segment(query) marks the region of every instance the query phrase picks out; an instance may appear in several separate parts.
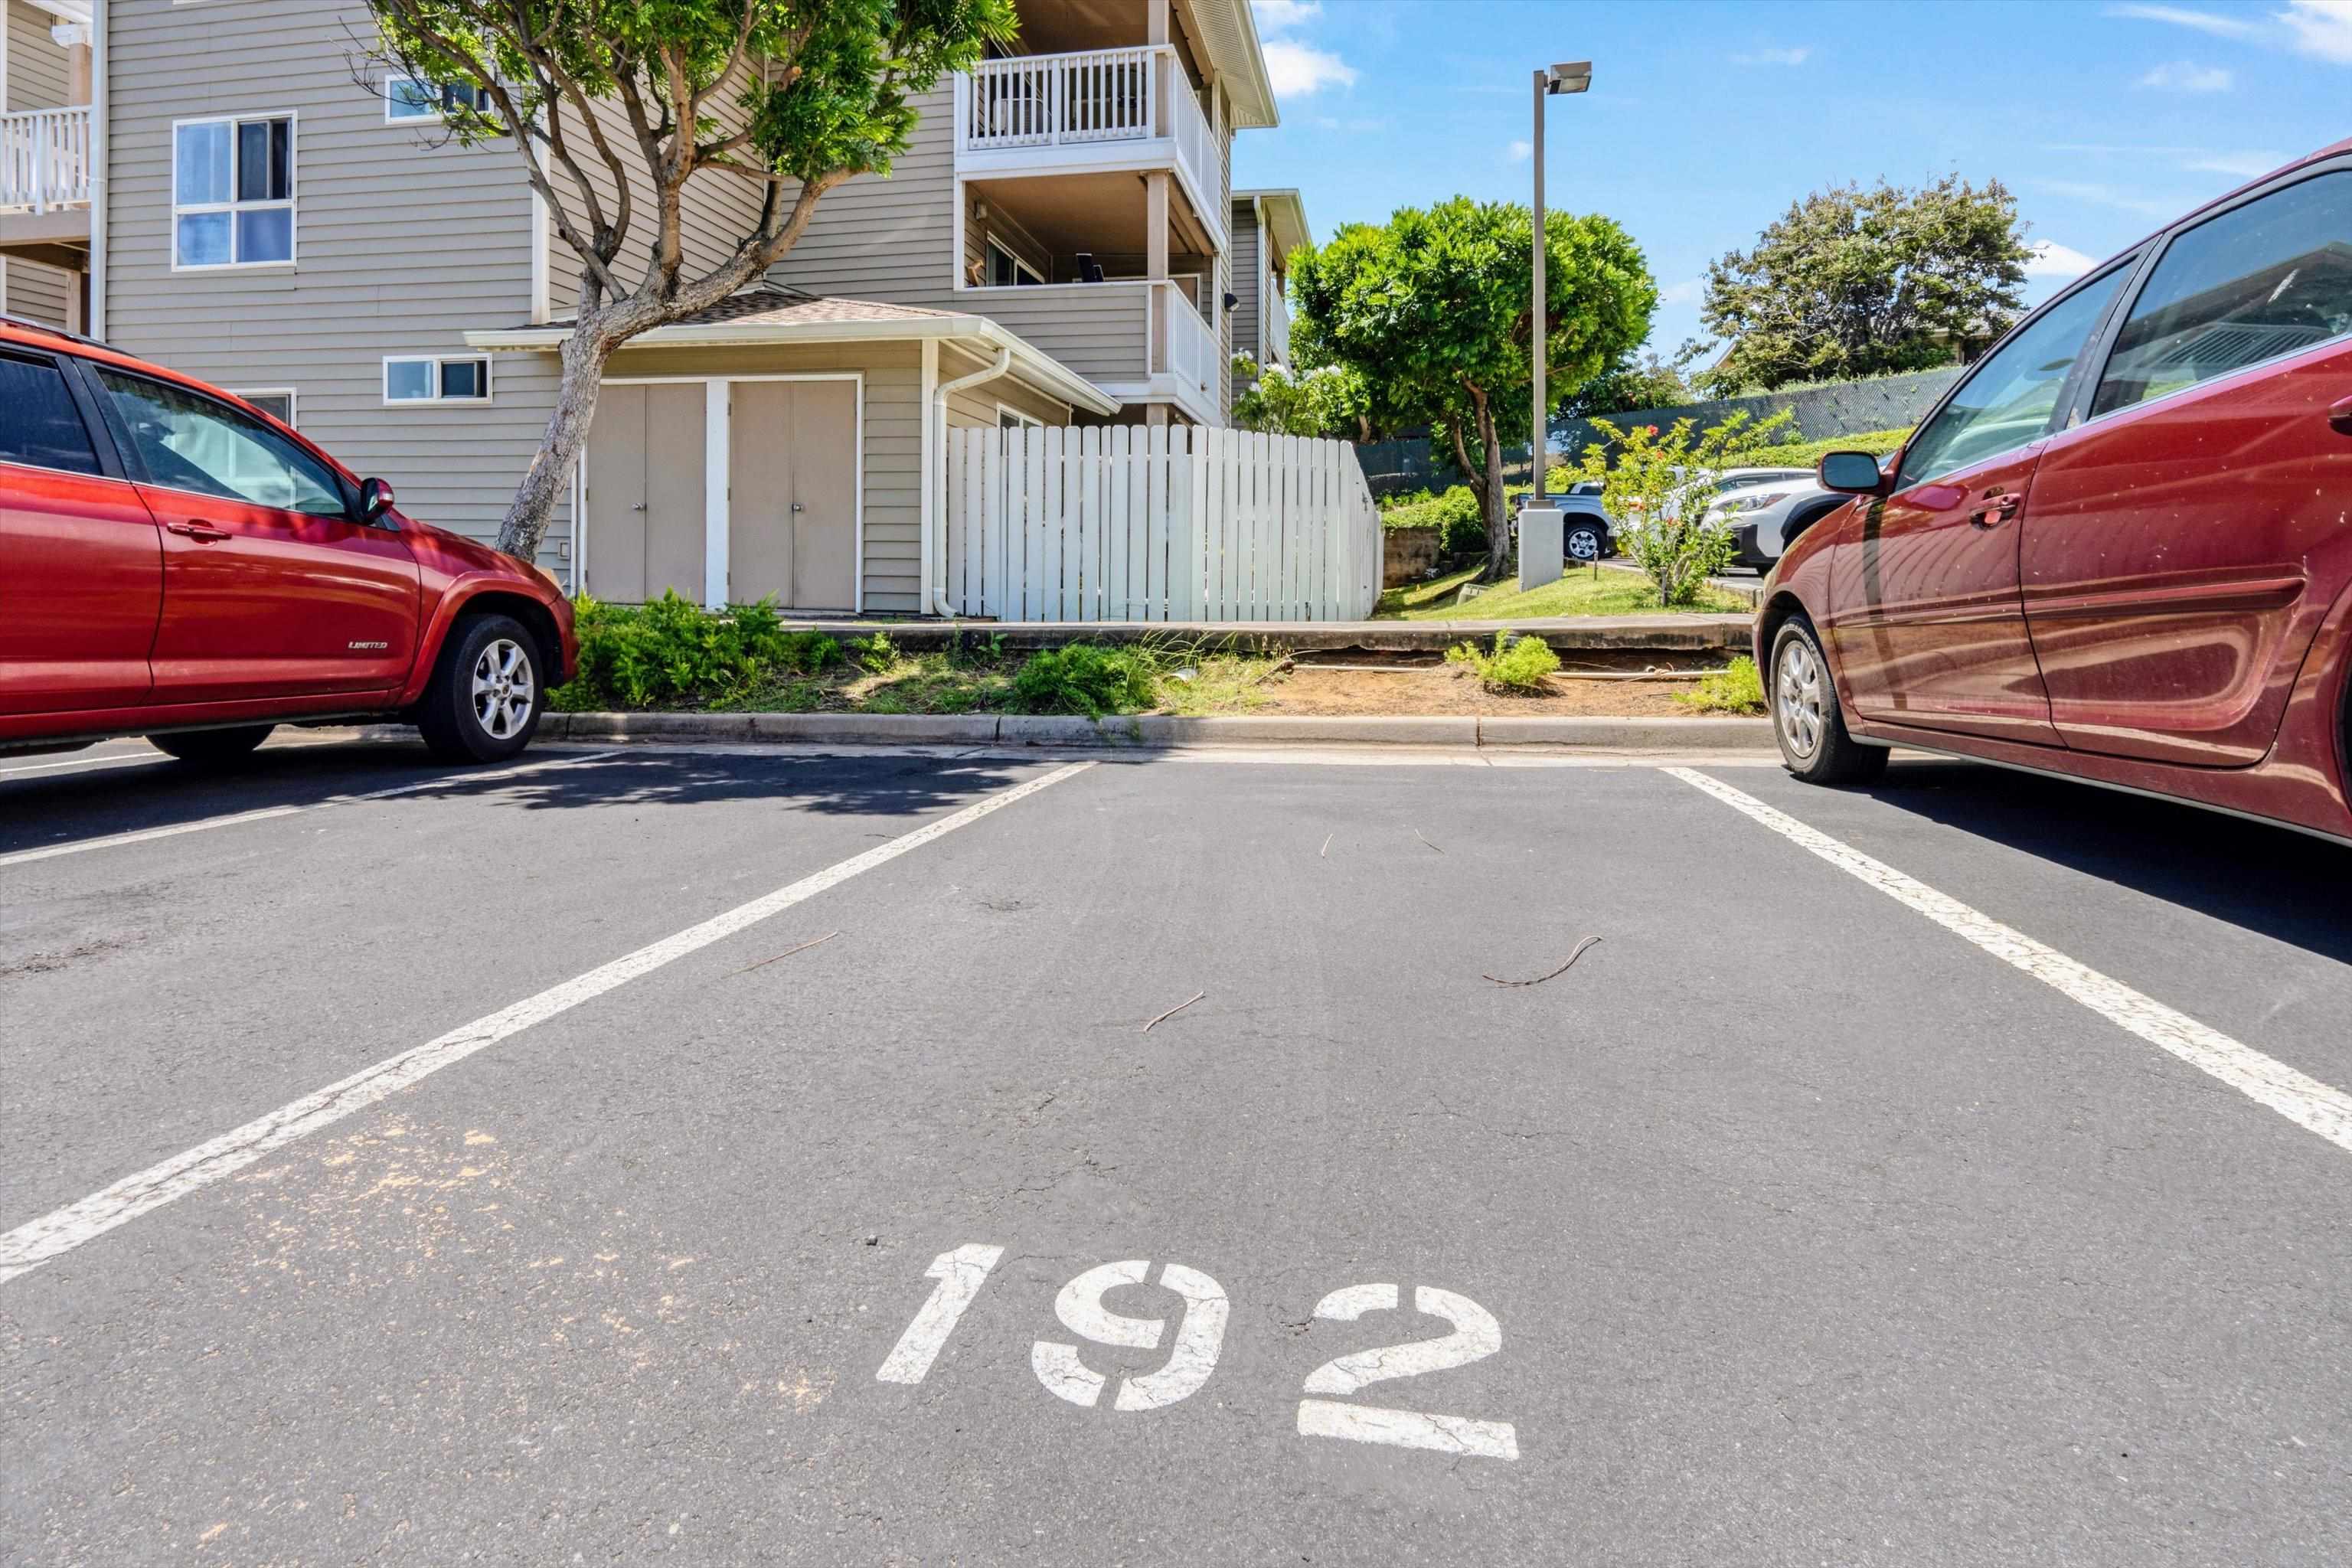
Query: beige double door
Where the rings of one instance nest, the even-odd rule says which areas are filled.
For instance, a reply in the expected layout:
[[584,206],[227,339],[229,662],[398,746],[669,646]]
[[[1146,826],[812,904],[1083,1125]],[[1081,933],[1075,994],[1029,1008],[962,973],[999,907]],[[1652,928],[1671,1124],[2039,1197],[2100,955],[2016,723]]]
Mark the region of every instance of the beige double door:
[[845,381],[738,381],[730,384],[730,599],[748,603],[773,595],[781,605],[802,610],[851,610],[856,607],[857,529],[856,383]]
[[[722,552],[724,599],[745,604],[772,595],[782,607],[845,611],[856,607],[858,447],[854,380],[611,383],[603,391],[588,453],[584,579],[588,593],[611,602],[643,603],[670,589],[700,603],[709,589],[711,551]],[[725,489],[713,497],[709,480],[720,455],[709,435],[712,417],[725,420]]]

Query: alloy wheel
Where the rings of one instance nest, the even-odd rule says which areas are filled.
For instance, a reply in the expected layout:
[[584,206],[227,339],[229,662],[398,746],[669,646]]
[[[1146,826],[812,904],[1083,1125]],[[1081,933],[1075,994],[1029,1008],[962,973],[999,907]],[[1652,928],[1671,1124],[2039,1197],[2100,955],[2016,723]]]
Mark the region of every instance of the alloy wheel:
[[1570,531],[1567,540],[1567,554],[1580,562],[1597,561],[1601,552],[1599,537],[1590,531],[1580,529]]
[[499,638],[487,645],[478,655],[472,672],[471,698],[477,720],[485,733],[496,740],[508,740],[516,734],[529,720],[535,703],[535,683],[530,658],[512,639]]
[[1780,650],[1774,684],[1775,712],[1780,730],[1790,751],[1801,760],[1811,760],[1820,746],[1826,723],[1826,694],[1822,666],[1810,642],[1801,637],[1791,637]]

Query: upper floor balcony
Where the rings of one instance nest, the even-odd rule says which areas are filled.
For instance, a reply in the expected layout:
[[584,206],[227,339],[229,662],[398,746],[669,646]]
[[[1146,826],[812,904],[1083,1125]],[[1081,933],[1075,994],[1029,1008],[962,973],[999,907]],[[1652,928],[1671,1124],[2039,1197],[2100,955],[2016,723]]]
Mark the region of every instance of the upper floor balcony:
[[1168,169],[1220,251],[1228,241],[1224,164],[1218,135],[1173,46],[1145,46],[992,59],[956,79],[956,164],[959,176],[980,178]]
[[1280,281],[1277,278],[1266,290],[1261,303],[1265,356],[1269,363],[1289,366],[1292,363],[1289,345],[1290,318],[1285,296],[1280,289]]
[[91,115],[88,104],[0,113],[0,247],[15,249],[88,243],[89,239],[91,166]]

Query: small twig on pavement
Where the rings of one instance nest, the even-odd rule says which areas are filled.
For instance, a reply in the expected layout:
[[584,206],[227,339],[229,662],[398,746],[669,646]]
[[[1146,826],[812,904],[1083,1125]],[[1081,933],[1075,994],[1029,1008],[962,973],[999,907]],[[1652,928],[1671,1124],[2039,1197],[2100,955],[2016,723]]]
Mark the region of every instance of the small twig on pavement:
[[1335,832],[1328,836],[1318,854],[1319,858],[1328,858],[1328,851],[1332,839],[1336,836]]
[[1504,980],[1487,973],[1481,976],[1496,984],[1508,987],[1521,987],[1539,984],[1564,973],[1575,964],[1588,947],[1602,941],[1600,935],[1591,935],[1584,938],[1562,964],[1549,973],[1528,980]]
[[1443,856],[1444,852],[1424,837],[1417,827],[1414,830],[1417,837],[1428,847]]
[[836,931],[797,945],[783,952],[731,973],[729,977],[764,966],[798,952],[829,941],[840,933]]
[[1147,1033],[1159,1023],[1183,1010],[1204,997],[1206,992],[1199,992],[1185,1001],[1156,1016],[1141,1027],[1141,1032]]

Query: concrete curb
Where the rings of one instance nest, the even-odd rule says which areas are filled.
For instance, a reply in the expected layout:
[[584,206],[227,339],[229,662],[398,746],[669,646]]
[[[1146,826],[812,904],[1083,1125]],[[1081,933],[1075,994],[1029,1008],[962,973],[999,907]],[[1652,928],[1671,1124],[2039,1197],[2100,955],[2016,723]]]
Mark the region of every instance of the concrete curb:
[[1537,746],[1620,752],[1771,751],[1776,746],[1769,720],[1738,718],[1215,716],[1141,715],[1094,721],[1074,716],[624,713],[548,713],[539,731],[543,738],[586,742],[683,739],[872,745],[926,744],[1110,748],[1152,748],[1267,745],[1383,745],[1465,748]]
[[999,639],[1008,651],[1025,652],[1083,641],[1110,644],[1196,642],[1210,649],[1273,654],[1356,649],[1392,652],[1439,652],[1465,639],[1491,642],[1498,630],[1538,637],[1559,652],[1745,652],[1751,645],[1752,617],[1745,614],[1656,614],[1492,620],[1230,623],[1097,623],[791,621],[790,628],[821,631],[843,640],[883,632],[903,651],[944,651],[958,641]]

